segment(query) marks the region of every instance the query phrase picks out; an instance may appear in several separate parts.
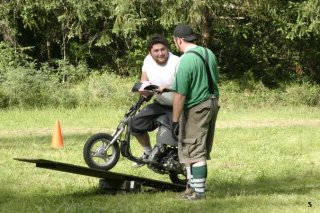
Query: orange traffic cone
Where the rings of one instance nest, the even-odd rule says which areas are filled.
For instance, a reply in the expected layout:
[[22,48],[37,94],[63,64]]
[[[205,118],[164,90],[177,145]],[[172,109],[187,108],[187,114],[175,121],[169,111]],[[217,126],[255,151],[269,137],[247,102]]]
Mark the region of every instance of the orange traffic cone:
[[63,145],[63,140],[60,124],[59,120],[55,121],[54,125],[54,129],[52,137],[52,147],[54,148],[58,148],[63,147],[64,143]]

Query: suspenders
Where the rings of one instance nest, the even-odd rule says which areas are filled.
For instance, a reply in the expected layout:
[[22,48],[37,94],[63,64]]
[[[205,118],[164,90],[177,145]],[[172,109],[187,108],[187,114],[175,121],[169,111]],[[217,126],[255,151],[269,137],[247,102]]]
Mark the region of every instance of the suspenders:
[[191,50],[186,52],[187,53],[193,53],[200,57],[200,58],[203,62],[205,64],[206,70],[208,81],[209,90],[210,94],[214,94],[213,81],[213,80],[210,70],[208,60],[208,51],[205,47],[205,52],[206,56],[205,60],[202,55],[195,51]]

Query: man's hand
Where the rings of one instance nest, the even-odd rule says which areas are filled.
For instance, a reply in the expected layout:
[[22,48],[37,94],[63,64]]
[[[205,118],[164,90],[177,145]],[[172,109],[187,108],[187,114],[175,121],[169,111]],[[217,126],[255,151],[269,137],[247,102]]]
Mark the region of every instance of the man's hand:
[[160,94],[162,94],[164,92],[168,92],[169,89],[167,88],[170,86],[166,85],[160,85],[158,89],[157,88],[157,93]]
[[179,130],[179,122],[172,122],[172,129],[171,127],[172,137],[176,140],[178,140]]
[[147,98],[152,95],[152,93],[148,91],[139,91],[141,95],[145,97],[146,98]]

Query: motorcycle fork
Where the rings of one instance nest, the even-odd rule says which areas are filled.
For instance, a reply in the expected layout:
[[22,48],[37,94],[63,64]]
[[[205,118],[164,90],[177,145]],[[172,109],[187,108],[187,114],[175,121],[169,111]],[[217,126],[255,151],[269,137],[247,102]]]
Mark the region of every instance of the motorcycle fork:
[[129,157],[131,156],[130,147],[130,135],[129,128],[128,128],[124,131],[126,131],[125,138],[124,140],[120,140],[120,147],[121,155],[128,158]]
[[122,136],[121,135],[123,131],[124,130],[120,128],[120,130],[118,127],[116,131],[115,129],[115,131],[112,135],[112,140],[105,146],[103,146],[103,152],[106,152],[114,143],[118,143],[118,138]]
[[125,134],[125,138],[124,140],[120,140],[121,143],[120,146],[121,155],[132,161],[134,161],[136,162],[140,160],[138,158],[133,156],[131,152],[130,146],[131,138],[131,131],[130,133],[131,127],[131,119],[128,119],[127,128],[126,126]]

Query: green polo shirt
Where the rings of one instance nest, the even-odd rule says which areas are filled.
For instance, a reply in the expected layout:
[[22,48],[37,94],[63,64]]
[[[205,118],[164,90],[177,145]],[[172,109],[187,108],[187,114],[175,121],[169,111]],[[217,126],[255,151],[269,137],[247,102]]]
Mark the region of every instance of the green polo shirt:
[[[199,56],[193,53],[188,53],[189,50],[181,56],[180,61],[177,68],[173,89],[178,93],[186,96],[184,108],[188,109],[205,101],[210,97],[206,67],[204,63]],[[219,97],[218,80],[218,74],[217,61],[216,57],[211,50],[207,49],[208,51],[208,60],[211,74],[213,82],[214,93],[217,98]],[[199,53],[203,56],[204,60],[206,57],[205,50],[203,47],[197,46],[197,47],[190,49]]]

